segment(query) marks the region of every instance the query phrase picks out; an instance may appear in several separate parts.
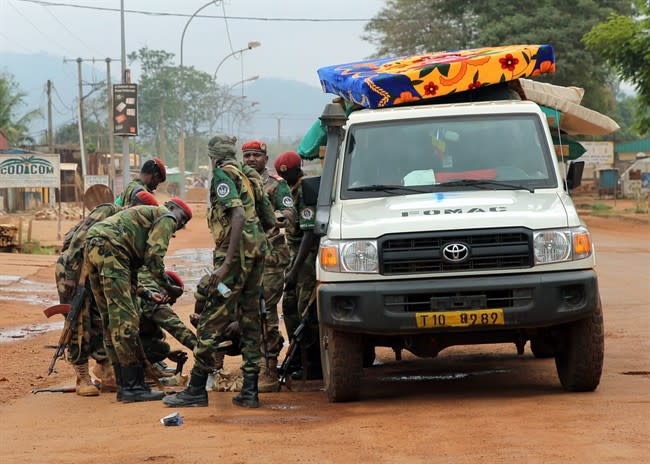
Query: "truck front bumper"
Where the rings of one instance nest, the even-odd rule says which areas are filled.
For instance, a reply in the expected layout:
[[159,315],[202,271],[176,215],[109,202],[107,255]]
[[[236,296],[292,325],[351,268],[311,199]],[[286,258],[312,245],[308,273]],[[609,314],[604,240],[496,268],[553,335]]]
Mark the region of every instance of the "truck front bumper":
[[[318,306],[319,322],[342,331],[375,334],[392,335],[462,331],[485,331],[505,329],[532,329],[548,327],[585,318],[597,308],[599,303],[597,276],[593,270],[491,276],[397,280],[369,282],[331,283],[318,283]],[[474,325],[467,327],[453,327],[419,328],[416,321],[416,314],[429,312],[460,311],[496,308],[503,309],[503,325]]]

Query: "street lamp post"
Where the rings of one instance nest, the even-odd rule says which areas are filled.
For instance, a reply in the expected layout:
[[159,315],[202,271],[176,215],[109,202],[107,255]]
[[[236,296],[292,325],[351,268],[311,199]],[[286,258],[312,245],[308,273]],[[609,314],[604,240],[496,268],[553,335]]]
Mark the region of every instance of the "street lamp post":
[[243,54],[243,52],[261,46],[261,42],[257,41],[249,41],[247,47],[234,51],[226,56],[221,60],[217,66],[213,76],[213,80],[216,80],[217,74],[220,68],[227,59],[238,54]]
[[212,0],[196,10],[187,21],[182,32],[180,44],[180,69],[181,91],[181,98],[179,104],[179,112],[181,120],[181,130],[179,138],[178,155],[179,172],[180,176],[179,195],[181,198],[185,198],[185,143],[185,120],[184,107],[185,85],[184,78],[183,55],[183,47],[185,34],[190,23],[198,13],[207,7],[213,4],[216,6],[219,0]]
[[235,83],[228,87],[228,92],[238,85],[245,83],[243,82],[253,81],[259,79],[260,76],[259,75],[256,75],[243,79]]

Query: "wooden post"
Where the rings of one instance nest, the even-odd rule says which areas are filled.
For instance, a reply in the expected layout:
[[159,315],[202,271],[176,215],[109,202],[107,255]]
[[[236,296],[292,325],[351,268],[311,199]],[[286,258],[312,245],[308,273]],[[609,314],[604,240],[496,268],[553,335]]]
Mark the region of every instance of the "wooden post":
[[61,188],[58,189],[59,198],[58,209],[57,230],[57,240],[61,240],[61,192]]
[[28,228],[27,243],[31,243],[32,241],[32,229],[33,219],[29,218]]
[[18,250],[21,251],[22,249],[22,242],[23,224],[23,220],[22,215],[20,218],[19,216],[18,236]]

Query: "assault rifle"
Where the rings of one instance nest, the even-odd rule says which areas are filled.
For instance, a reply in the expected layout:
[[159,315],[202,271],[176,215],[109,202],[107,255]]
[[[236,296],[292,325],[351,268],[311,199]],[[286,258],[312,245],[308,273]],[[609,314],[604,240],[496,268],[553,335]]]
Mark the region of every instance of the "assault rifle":
[[279,392],[284,384],[286,385],[287,376],[291,374],[288,370],[304,337],[311,314],[310,313],[310,309],[315,300],[317,288],[314,288],[309,300],[305,306],[301,314],[301,322],[290,337],[290,343],[285,357],[279,369],[280,374],[277,390]]
[[266,305],[263,288],[260,289],[259,304],[259,316],[261,328],[261,334],[264,352],[266,375],[269,375],[270,371],[268,348],[268,323]]
[[63,330],[61,334],[54,354],[48,369],[48,376],[52,374],[56,361],[64,355],[65,347],[71,342],[72,330],[73,325],[77,323],[86,295],[85,281],[86,281],[87,270],[84,265],[82,270],[71,304],[61,304],[50,307],[44,310],[44,313],[48,318],[54,314],[66,314]]

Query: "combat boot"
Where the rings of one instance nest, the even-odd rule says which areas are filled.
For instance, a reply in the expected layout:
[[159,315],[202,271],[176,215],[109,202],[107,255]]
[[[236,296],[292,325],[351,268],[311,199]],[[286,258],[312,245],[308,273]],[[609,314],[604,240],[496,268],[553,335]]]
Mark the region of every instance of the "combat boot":
[[252,373],[244,372],[243,375],[244,379],[241,391],[238,395],[232,398],[232,403],[238,406],[253,408],[259,408],[258,389],[258,373]]
[[166,406],[175,407],[190,407],[195,406],[200,407],[204,407],[208,406],[208,396],[206,388],[208,373],[192,369],[190,382],[186,389],[174,395],[169,395],[164,398],[163,402]]
[[269,358],[268,361],[269,367],[267,372],[265,359],[260,362],[260,374],[258,382],[258,391],[263,393],[270,392],[274,392],[278,391],[279,381],[279,377],[277,367],[277,358]]
[[93,369],[93,373],[97,379],[101,382],[101,392],[115,392],[118,390],[118,386],[113,367],[107,359],[101,362],[97,362]]
[[76,386],[75,390],[77,395],[82,396],[98,396],[100,393],[99,389],[93,383],[90,376],[88,363],[87,362],[83,364],[78,364],[73,365],[76,375]]
[[164,392],[158,391],[152,391],[150,387],[146,384],[144,378],[146,374],[142,365],[136,366],[121,366],[121,383],[122,389],[120,397],[123,403],[150,401],[156,401],[164,398]]

